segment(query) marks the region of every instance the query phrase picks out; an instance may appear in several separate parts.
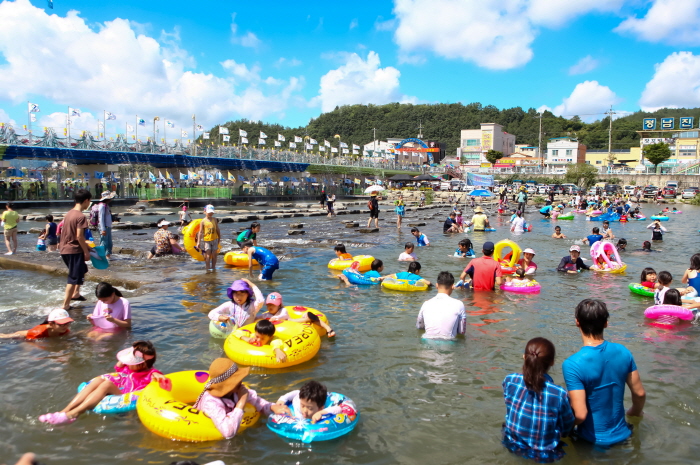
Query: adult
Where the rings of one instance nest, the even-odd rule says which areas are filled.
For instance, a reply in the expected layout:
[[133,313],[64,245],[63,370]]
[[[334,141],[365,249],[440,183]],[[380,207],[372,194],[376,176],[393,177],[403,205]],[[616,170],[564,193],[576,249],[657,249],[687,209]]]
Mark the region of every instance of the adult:
[[523,252],[523,257],[516,263],[516,268],[522,268],[526,275],[533,275],[537,270],[537,266],[533,259],[536,254],[532,248],[526,248]]
[[334,203],[336,199],[336,198],[335,194],[328,194],[326,198],[326,203],[328,214],[327,216],[330,217],[335,216],[334,207]]
[[98,210],[98,225],[101,241],[100,243],[105,249],[107,259],[111,258],[113,245],[112,240],[112,217],[110,204],[115,195],[115,193],[108,191],[102,191],[101,198],[97,206]]
[[460,279],[464,281],[468,275],[472,278],[471,287],[475,290],[495,290],[496,286],[501,286],[501,281],[502,273],[500,264],[492,258],[494,250],[494,243],[490,241],[484,243],[482,248],[483,256],[479,258],[472,259],[462,273]]
[[367,224],[367,228],[371,228],[370,227],[371,222],[374,218],[375,228],[379,228],[378,221],[379,210],[378,199],[378,194],[376,191],[371,193],[370,199],[367,204],[369,209],[370,213]]
[[454,287],[454,277],[451,273],[444,271],[439,273],[437,280],[437,288],[438,294],[434,297],[423,303],[417,318],[416,328],[426,330],[422,338],[437,339],[453,339],[459,334],[465,334],[467,319],[465,308],[463,302],[457,299],[450,297]]
[[80,296],[80,287],[84,281],[84,275],[89,271],[85,262],[90,260],[90,252],[85,237],[85,231],[89,229],[89,224],[83,212],[90,204],[92,196],[89,190],[79,188],[74,195],[74,207],[64,217],[60,235],[59,250],[62,259],[68,268],[68,275],[63,304],[63,309],[70,310],[70,300],[84,301],[86,297]]
[[510,220],[511,224],[511,232],[518,233],[524,233],[524,225],[525,221],[522,215],[522,211],[516,211],[513,218]]
[[652,230],[652,234],[651,239],[653,241],[663,241],[663,233],[668,231],[663,225],[662,227],[661,223],[659,219],[653,221],[647,228]]
[[479,206],[474,209],[474,214],[471,220],[467,226],[473,226],[473,231],[484,231],[486,227],[490,227],[490,224],[488,218],[485,214],[482,207]]
[[448,217],[445,221],[443,225],[443,234],[452,233],[459,233],[459,227],[456,220],[456,212],[451,212]]
[[174,234],[168,231],[169,226],[173,224],[163,218],[158,221],[157,225],[159,229],[154,234],[154,238],[155,244],[152,249],[151,249],[147,258],[151,259],[155,257],[174,253],[173,252],[173,246],[180,247]]
[[572,245],[569,250],[570,255],[562,258],[558,267],[557,266],[557,271],[563,272],[574,273],[580,272],[583,269],[588,270],[590,267],[584,264],[583,260],[580,257],[580,246],[576,245]]
[[524,187],[521,186],[517,198],[518,206],[517,210],[524,212],[525,211],[525,207],[527,203],[528,197],[527,193]]
[[12,255],[17,252],[18,242],[17,236],[18,230],[18,224],[20,220],[19,214],[13,210],[13,204],[9,202],[5,204],[5,210],[0,217],[0,219],[3,223],[5,243],[8,251],[5,255]]
[[605,447],[624,441],[631,435],[631,428],[626,421],[624,405],[625,383],[631,389],[632,405],[626,413],[630,416],[642,417],[646,394],[632,354],[624,345],[604,341],[604,330],[607,326],[609,314],[605,303],[601,300],[585,299],[578,304],[575,311],[575,320],[583,342],[583,347],[564,361],[562,369],[572,407],[574,411],[579,436],[585,440]]
[[397,215],[397,229],[400,229],[402,224],[402,219],[405,214],[405,205],[402,194],[398,194],[398,198],[395,202],[395,211]]

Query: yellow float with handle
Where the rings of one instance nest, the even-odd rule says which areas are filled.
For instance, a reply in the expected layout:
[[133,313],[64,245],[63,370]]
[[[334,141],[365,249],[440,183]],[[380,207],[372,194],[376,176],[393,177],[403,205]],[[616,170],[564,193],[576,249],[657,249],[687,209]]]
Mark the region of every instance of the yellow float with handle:
[[385,277],[381,284],[383,287],[392,290],[407,292],[426,291],[429,287],[428,281],[421,279],[415,280],[400,279],[396,278],[396,274]]
[[[194,249],[197,243],[197,238],[201,225],[202,219],[195,219],[182,229],[183,241],[186,250],[192,258],[198,261],[204,261],[204,257],[201,250]],[[217,255],[221,250],[221,240],[220,238],[218,246]]]
[[[253,336],[255,332],[255,323],[241,327],[228,337],[224,344],[224,351],[229,358],[240,365],[253,366],[268,368],[282,368],[297,365],[312,359],[319,351],[321,343],[320,336],[311,323],[304,324],[288,321],[275,322],[275,334],[270,344],[258,347],[240,339],[239,335],[243,334],[247,337]],[[286,362],[278,362],[274,352],[275,347],[283,350],[287,357]]]
[[[323,313],[316,309],[308,307],[300,306],[285,306],[284,308],[288,314],[291,319],[297,319],[306,317],[309,312],[315,315],[322,321],[326,324],[330,325],[327,318]],[[312,326],[321,337],[325,336],[327,333],[325,329],[321,325],[312,323]]]
[[[511,274],[515,273],[515,267],[519,260],[522,252],[518,244],[510,240],[502,240],[494,245],[493,259],[500,263],[502,273],[507,274]],[[510,248],[511,252],[503,258],[501,254],[505,248]]]
[[[243,252],[236,252],[232,251],[225,254],[224,257],[224,262],[230,266],[239,267],[248,267],[248,260],[249,256]],[[253,265],[259,265],[258,261],[253,258]]]
[[342,271],[350,267],[356,260],[359,264],[357,270],[361,272],[368,271],[371,269],[371,265],[375,258],[369,255],[359,255],[347,260],[342,260],[337,258],[329,261],[328,266],[329,269],[338,270]]
[[[183,371],[170,374],[165,376],[166,382],[153,381],[143,390],[137,402],[136,409],[139,417],[144,426],[155,434],[173,440],[193,442],[220,440],[224,438],[211,420],[204,413],[193,406],[209,378],[209,373],[205,371]],[[239,432],[255,424],[260,417],[260,413],[248,402],[245,406]]]

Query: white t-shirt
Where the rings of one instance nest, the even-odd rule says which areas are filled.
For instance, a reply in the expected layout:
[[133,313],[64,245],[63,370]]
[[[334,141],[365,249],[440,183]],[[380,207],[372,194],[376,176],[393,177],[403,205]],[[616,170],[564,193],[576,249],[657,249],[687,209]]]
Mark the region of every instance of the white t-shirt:
[[425,329],[424,338],[453,339],[459,334],[465,334],[467,320],[466,313],[463,302],[443,293],[438,293],[437,295],[423,304],[419,313],[416,326],[419,329]]
[[520,217],[513,218],[511,230],[514,232],[524,232],[524,218]]
[[405,252],[401,253],[398,259],[400,261],[406,261],[417,260],[415,253],[411,253],[409,254]]

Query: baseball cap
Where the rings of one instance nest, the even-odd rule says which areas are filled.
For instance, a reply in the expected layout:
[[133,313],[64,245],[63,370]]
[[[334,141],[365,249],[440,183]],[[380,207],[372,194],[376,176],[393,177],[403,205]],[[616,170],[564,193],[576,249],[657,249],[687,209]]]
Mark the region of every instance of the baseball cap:
[[56,308],[50,312],[47,318],[47,322],[54,322],[58,324],[63,324],[75,321],[71,318],[66,310],[62,308]]
[[214,213],[215,211],[215,209],[213,205],[206,205],[205,208],[205,213]]
[[482,249],[485,251],[493,251],[494,249],[494,243],[490,241],[488,241],[484,243]]
[[569,250],[570,251],[575,251],[579,252],[581,251],[580,246],[576,245],[572,245]]
[[271,292],[267,297],[265,303],[268,304],[272,303],[270,304],[282,305],[282,295],[276,292]]

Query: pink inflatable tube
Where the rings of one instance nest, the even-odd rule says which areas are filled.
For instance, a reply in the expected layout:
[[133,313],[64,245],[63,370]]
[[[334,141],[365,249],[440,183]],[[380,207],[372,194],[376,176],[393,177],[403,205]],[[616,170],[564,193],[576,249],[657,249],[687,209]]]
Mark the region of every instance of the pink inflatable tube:
[[669,305],[657,305],[649,307],[645,310],[644,315],[646,318],[655,319],[666,316],[673,317],[684,320],[692,320],[694,317],[692,310],[686,308],[681,306]]
[[[619,254],[616,249],[614,245],[609,242],[599,241],[594,243],[590,250],[591,256],[593,260],[595,265],[598,263],[597,260],[599,256],[601,256],[610,269],[616,269],[622,267],[623,264],[620,259]],[[616,262],[611,262],[607,254],[605,253],[607,248],[615,258]]]
[[531,283],[527,285],[521,286],[516,286],[505,283],[500,286],[500,289],[504,291],[518,293],[537,293],[541,291],[541,286],[535,281],[531,281]]

